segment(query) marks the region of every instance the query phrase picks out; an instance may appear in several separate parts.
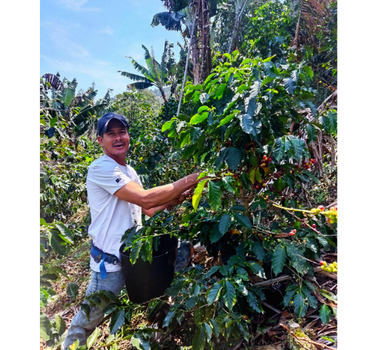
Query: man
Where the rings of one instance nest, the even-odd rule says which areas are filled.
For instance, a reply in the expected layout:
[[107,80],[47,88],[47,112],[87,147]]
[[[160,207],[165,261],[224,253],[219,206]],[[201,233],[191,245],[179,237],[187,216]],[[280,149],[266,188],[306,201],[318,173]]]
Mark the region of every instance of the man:
[[[125,118],[121,115],[112,112],[105,114],[99,119],[97,129],[97,139],[104,151],[104,155],[93,162],[89,167],[86,184],[91,217],[91,222],[88,232],[92,239],[92,244],[90,266],[91,270],[91,279],[85,295],[87,296],[100,290],[108,290],[118,296],[125,285],[125,280],[121,271],[119,250],[121,237],[128,228],[142,224],[141,216],[142,212],[150,217],[160,210],[169,209],[184,201],[190,189],[197,185],[199,173],[191,174],[173,183],[146,190],[142,187],[140,179],[133,168],[126,164],[126,155],[130,144],[129,126]],[[98,305],[91,309],[89,319],[81,308],[73,318],[65,340],[63,348],[67,349],[77,338],[82,346],[90,334],[103,320],[103,308]]]

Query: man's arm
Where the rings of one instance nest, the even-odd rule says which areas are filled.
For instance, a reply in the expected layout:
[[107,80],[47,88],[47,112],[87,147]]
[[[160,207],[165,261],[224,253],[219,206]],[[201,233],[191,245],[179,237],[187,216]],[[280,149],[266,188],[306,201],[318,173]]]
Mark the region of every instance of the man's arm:
[[115,192],[114,195],[120,199],[137,205],[143,208],[143,210],[148,210],[153,208],[160,207],[179,199],[182,194],[187,190],[197,185],[199,181],[197,179],[200,173],[193,173],[170,184],[156,187],[147,190],[143,189],[140,185],[133,181],[131,181],[127,184]]
[[158,211],[166,209],[169,210],[176,206],[177,205],[181,204],[188,196],[192,194],[192,189],[186,190],[188,191],[183,192],[179,198],[165,204],[161,206],[155,207],[150,209],[146,209],[142,208],[142,212],[146,215],[150,217],[151,217]]

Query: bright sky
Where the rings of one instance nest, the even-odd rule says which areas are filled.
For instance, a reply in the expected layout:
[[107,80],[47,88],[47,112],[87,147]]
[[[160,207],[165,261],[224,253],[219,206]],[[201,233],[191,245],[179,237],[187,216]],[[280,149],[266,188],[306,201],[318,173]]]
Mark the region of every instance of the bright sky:
[[60,73],[61,79],[65,77],[69,80],[76,78],[78,82],[76,92],[81,89],[86,90],[94,82],[98,91],[97,98],[103,97],[109,87],[113,89],[112,97],[126,90],[126,85],[132,82],[129,78],[120,75],[119,70],[139,74],[134,68],[130,59],[124,56],[132,56],[140,65],[145,65],[143,45],[150,50],[153,48],[156,60],[160,62],[165,40],[175,45],[175,59],[179,61],[179,49],[177,42],[184,43],[180,32],[166,30],[162,25],[152,27],[151,22],[155,14],[166,11],[161,0],[110,0],[106,1],[96,0],[40,0],[40,76],[46,73]]

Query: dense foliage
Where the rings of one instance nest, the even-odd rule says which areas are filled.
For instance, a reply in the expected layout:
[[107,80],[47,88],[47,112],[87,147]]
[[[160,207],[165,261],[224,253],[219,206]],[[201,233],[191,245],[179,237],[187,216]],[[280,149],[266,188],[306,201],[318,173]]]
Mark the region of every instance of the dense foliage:
[[[103,152],[95,140],[95,121],[108,109],[127,115],[130,125],[131,144],[128,161],[138,172],[146,188],[171,182],[191,172],[202,171],[202,176],[210,176],[198,184],[191,198],[174,211],[157,213],[152,219],[144,217],[144,227],[138,231],[133,228],[124,233],[123,239],[131,249],[131,261],[149,260],[158,235],[174,235],[205,247],[208,253],[206,261],[175,274],[174,281],[166,293],[171,301],[161,322],[151,325],[135,321],[142,315],[150,321],[165,307],[165,301],[157,298],[144,305],[136,305],[129,301],[125,291],[117,298],[109,293],[98,293],[87,298],[91,305],[111,301],[104,311],[111,318],[108,325],[113,342],[107,349],[117,349],[116,339],[129,339],[136,349],[179,349],[191,345],[193,350],[218,347],[221,341],[232,343],[240,339],[250,343],[258,315],[267,314],[267,305],[292,314],[298,322],[313,308],[322,322],[327,324],[336,312],[333,294],[318,286],[315,276],[325,255],[337,252],[337,208],[335,204],[336,170],[337,114],[335,101],[336,87],[336,3],[332,2],[320,12],[319,26],[312,26],[303,2],[269,1],[250,6],[241,21],[243,30],[236,40],[237,49],[230,53],[223,51],[226,34],[219,27],[210,74],[201,84],[186,83],[181,111],[177,116],[177,102],[173,96],[162,105],[148,92],[132,91],[120,94],[110,103],[106,96],[95,111],[80,118],[87,109],[84,105],[68,109],[47,101],[62,101],[54,97],[60,94],[61,84],[53,85],[53,96],[41,100],[41,167],[41,305],[42,311],[55,295],[50,282],[67,273],[53,264],[54,258],[62,256],[86,235],[89,217],[84,184],[87,166]],[[41,336],[52,345],[57,345],[66,328],[60,316],[51,321],[41,312]],[[86,349],[94,345],[101,333],[98,327],[89,339],[86,346],[73,345],[75,349]],[[337,264],[322,262],[323,270],[337,273]],[[216,20],[224,24],[233,14],[220,12]],[[70,283],[66,293],[77,295],[78,286]],[[218,6],[218,11],[227,11],[234,2]],[[178,334],[180,341],[179,345],[168,336]],[[158,331],[163,333],[158,342],[154,341]],[[316,2],[309,1],[312,10]]]

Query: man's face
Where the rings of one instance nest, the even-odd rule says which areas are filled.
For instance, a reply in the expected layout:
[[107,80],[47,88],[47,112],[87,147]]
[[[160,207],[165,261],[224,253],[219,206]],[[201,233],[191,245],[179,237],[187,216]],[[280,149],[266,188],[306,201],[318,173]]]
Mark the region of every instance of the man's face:
[[109,122],[106,132],[102,136],[98,136],[98,141],[103,148],[106,155],[112,158],[120,164],[125,165],[125,157],[129,148],[130,138],[127,128],[118,120],[114,119]]

